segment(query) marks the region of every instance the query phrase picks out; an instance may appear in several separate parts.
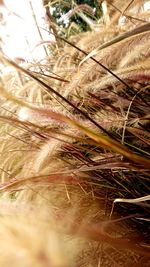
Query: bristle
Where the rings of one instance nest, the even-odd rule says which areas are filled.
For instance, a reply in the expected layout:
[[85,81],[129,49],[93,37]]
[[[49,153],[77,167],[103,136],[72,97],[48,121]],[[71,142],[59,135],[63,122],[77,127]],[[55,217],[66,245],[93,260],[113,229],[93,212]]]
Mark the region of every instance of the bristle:
[[[34,267],[104,266],[121,266],[125,267],[136,266],[148,266],[150,247],[148,238],[149,230],[149,180],[150,158],[149,114],[150,110],[149,86],[150,74],[149,50],[150,24],[148,20],[148,13],[141,8],[143,0],[126,2],[118,1],[103,1],[102,5],[103,15],[99,21],[88,20],[91,31],[72,36],[66,40],[54,32],[57,46],[48,58],[43,62],[20,65],[1,54],[1,61],[5,67],[9,67],[9,74],[3,71],[0,88],[1,105],[0,124],[0,173],[1,177],[0,192],[0,266],[5,267],[13,266]],[[84,4],[73,8],[72,13],[80,12],[83,20],[87,21],[87,17],[83,11],[88,8],[91,13],[91,8]],[[124,20],[121,25],[120,20],[124,15]]]

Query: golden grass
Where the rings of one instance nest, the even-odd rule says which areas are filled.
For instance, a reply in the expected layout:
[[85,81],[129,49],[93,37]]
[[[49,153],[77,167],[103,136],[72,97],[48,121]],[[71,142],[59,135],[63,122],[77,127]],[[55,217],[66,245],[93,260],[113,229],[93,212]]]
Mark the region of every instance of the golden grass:
[[[148,232],[149,214],[149,170],[150,166],[149,135],[149,80],[150,76],[148,39],[150,34],[150,25],[143,11],[138,8],[143,1],[131,1],[130,5],[121,5],[121,1],[114,1],[113,5],[118,7],[123,12],[127,13],[125,22],[122,26],[118,22],[121,13],[115,9],[112,18],[108,0],[107,19],[102,18],[97,25],[97,30],[71,37],[68,41],[57,35],[60,42],[60,47],[53,50],[53,54],[42,63],[20,66],[5,56],[1,55],[1,60],[5,66],[11,67],[10,74],[2,75],[0,90],[1,97],[0,132],[0,167],[1,181],[0,190],[1,194],[0,203],[1,216],[0,223],[0,243],[1,249],[0,262],[3,267],[12,265],[16,267],[49,266],[59,267],[74,266],[139,266],[148,264],[149,248]],[[133,12],[137,19],[131,18]]]

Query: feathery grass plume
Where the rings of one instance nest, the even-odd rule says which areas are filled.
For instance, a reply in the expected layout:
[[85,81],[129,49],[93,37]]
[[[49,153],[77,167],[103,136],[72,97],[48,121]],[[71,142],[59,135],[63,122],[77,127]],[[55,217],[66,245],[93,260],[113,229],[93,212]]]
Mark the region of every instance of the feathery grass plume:
[[[9,74],[2,74],[0,88],[0,102],[1,106],[0,123],[0,175],[1,179],[0,190],[0,245],[1,249],[0,260],[0,265],[6,267],[12,265],[16,267],[51,266],[57,267],[76,266],[149,266],[150,245],[149,240],[149,195],[150,189],[149,176],[150,160],[149,137],[150,102],[149,91],[150,87],[149,46],[147,41],[150,36],[150,25],[143,9],[143,1],[139,0],[124,3],[118,1],[104,1],[102,7],[105,11],[99,22],[95,22],[91,32],[81,33],[66,40],[58,35],[59,44],[43,62],[25,64],[21,66],[1,54],[1,60],[4,65],[10,68]],[[124,22],[119,23],[123,16]]]

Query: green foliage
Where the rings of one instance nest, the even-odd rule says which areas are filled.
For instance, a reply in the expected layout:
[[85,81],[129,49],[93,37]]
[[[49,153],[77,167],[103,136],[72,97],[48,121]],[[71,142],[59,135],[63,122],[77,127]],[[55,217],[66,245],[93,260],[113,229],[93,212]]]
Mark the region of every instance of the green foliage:
[[[84,0],[82,1],[78,0],[74,1],[64,0],[66,1],[53,1],[49,4],[53,9],[52,14],[55,18],[57,23],[60,27],[69,28],[71,24],[76,25],[77,25],[80,32],[90,30],[90,28],[87,22],[86,20],[85,22],[84,16],[93,21],[99,19],[101,15],[101,10],[100,5],[99,5],[97,0],[92,1],[88,0]],[[84,13],[83,18],[80,13]]]

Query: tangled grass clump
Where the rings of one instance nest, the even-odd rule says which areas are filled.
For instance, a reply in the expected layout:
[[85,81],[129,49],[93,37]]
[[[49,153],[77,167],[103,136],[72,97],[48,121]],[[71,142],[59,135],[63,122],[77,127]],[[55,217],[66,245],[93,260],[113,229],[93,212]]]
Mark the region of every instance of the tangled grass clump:
[[[150,76],[150,51],[148,43],[150,36],[150,24],[147,19],[148,15],[140,8],[142,1],[131,1],[123,26],[119,23],[120,13],[117,9],[108,20],[109,13],[102,18],[94,31],[83,33],[66,40],[59,36],[61,48],[53,49],[53,54],[42,63],[21,66],[1,54],[1,61],[7,66],[11,66],[11,72],[1,77],[0,151],[1,158],[0,169],[1,178],[0,219],[1,247],[0,262],[3,267],[12,265],[29,267],[36,266],[52,266],[56,267],[81,266],[148,266],[150,249],[149,238],[149,217],[150,185],[149,181],[150,159],[150,134],[149,130],[150,108],[149,84]],[[123,12],[126,7],[119,4],[123,1],[116,1]]]

